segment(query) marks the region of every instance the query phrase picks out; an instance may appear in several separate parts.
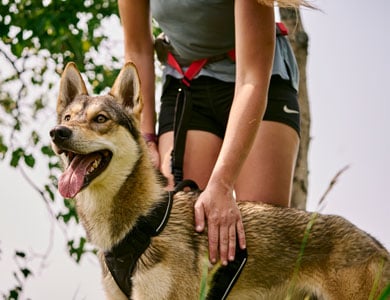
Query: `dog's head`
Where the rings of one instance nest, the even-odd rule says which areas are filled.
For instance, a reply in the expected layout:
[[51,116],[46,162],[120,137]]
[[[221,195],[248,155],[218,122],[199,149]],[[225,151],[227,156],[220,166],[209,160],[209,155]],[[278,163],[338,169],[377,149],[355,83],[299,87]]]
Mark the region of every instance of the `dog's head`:
[[140,154],[139,143],[140,136],[138,125],[142,107],[142,101],[140,91],[140,83],[136,68],[133,63],[127,63],[118,75],[112,88],[108,95],[100,96],[89,96],[84,82],[77,68],[74,63],[68,63],[61,77],[60,91],[57,104],[57,126],[50,131],[53,150],[62,158],[64,165],[64,171],[59,180],[59,190],[63,197],[73,198],[84,188],[93,184],[98,184],[108,176],[117,181],[123,180],[131,171]]

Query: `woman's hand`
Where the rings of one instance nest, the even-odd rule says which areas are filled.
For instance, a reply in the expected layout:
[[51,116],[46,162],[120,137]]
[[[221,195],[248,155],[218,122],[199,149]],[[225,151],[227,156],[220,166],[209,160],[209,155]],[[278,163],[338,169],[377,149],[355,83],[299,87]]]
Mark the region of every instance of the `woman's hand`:
[[233,261],[235,257],[237,236],[241,248],[245,249],[245,234],[240,211],[234,198],[232,188],[227,187],[222,185],[209,183],[205,190],[201,194],[195,205],[195,219],[196,231],[201,232],[205,229],[205,221],[207,221],[207,226],[209,245],[209,258],[212,264],[216,264],[218,257],[219,250],[219,257],[223,265],[227,265],[229,261]]

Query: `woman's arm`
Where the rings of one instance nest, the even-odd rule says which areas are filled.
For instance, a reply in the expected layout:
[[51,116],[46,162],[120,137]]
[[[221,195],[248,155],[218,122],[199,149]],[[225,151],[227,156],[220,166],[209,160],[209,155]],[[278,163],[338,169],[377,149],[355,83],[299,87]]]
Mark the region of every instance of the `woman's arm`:
[[[155,133],[155,124],[156,120],[155,107],[155,84],[154,61],[154,51],[149,1],[145,0],[118,0],[119,12],[121,18],[124,34],[125,62],[132,61],[136,66],[140,77],[141,85],[141,90],[144,106],[142,111],[141,124],[141,129],[142,133]],[[153,145],[155,154],[152,158],[157,168],[158,165],[158,155],[156,145]]]
[[237,233],[241,248],[245,248],[245,235],[240,213],[233,196],[233,192],[235,181],[248,154],[257,132],[266,107],[268,89],[272,68],[275,39],[274,8],[261,5],[255,0],[235,0],[236,57],[236,89],[223,144],[217,161],[205,190],[201,195],[195,207],[195,214],[197,230],[203,231],[205,216],[208,223],[209,249],[210,261],[216,262],[218,255],[218,247],[221,261],[225,264],[230,260],[234,260]]

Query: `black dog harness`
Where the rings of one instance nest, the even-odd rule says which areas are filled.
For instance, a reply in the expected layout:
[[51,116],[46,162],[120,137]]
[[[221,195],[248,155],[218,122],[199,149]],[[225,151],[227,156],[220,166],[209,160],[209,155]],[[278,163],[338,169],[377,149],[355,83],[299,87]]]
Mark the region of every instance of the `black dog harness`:
[[112,275],[115,281],[124,294],[130,299],[132,288],[132,282],[131,278],[136,264],[139,258],[145,251],[150,244],[151,238],[160,234],[167,223],[172,206],[173,194],[175,192],[168,192],[166,199],[166,201],[160,202],[149,215],[140,217],[131,231],[127,234],[123,240],[109,251],[104,252],[106,264]]
[[[192,190],[198,190],[197,184],[190,180],[185,180],[176,186],[175,190],[167,193],[167,197],[154,208],[150,214],[140,217],[131,231],[127,234],[123,240],[109,251],[104,252],[106,264],[118,286],[127,297],[131,300],[132,286],[132,275],[137,262],[140,257],[151,243],[151,238],[160,234],[167,224],[173,203],[173,197],[176,192],[189,188]],[[207,300],[225,299],[234,285],[240,274],[247,260],[247,251],[240,249],[238,245],[236,248],[236,257],[235,261],[231,262],[226,266],[220,267],[214,275],[212,280],[212,284],[207,296]]]

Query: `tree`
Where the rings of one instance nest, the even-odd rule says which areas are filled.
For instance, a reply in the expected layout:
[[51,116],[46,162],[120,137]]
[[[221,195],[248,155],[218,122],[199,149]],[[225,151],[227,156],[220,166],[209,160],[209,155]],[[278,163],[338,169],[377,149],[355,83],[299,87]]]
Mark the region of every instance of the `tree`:
[[[55,192],[60,165],[49,145],[48,132],[42,130],[45,120],[54,115],[54,109],[60,73],[68,61],[74,61],[92,84],[92,91],[97,94],[112,83],[120,67],[119,58],[112,50],[117,45],[107,44],[108,37],[102,29],[107,21],[117,17],[117,0],[85,1],[47,0],[25,0],[9,1],[3,0],[0,5],[0,61],[2,66],[0,76],[0,162],[17,169],[31,185],[32,189],[39,193],[55,223],[66,232],[68,224],[78,222],[72,199],[60,199]],[[17,299],[22,292],[24,283],[32,273],[27,263],[30,258],[27,251],[15,250],[15,262],[17,269],[14,273],[15,287],[9,291],[0,291],[4,299]],[[78,262],[86,251],[94,251],[86,245],[84,237],[70,237],[67,245],[71,256]],[[40,184],[28,173],[44,161],[49,172],[46,182]]]
[[301,115],[301,139],[294,177],[294,181],[292,197],[292,206],[298,208],[305,209],[307,199],[309,170],[308,165],[308,154],[310,139],[310,108],[307,90],[306,75],[306,66],[308,51],[308,36],[304,30],[299,10],[288,8],[281,8],[280,13],[281,19],[285,24],[289,30],[289,39],[296,57],[298,65],[300,76],[298,100],[299,100]]

